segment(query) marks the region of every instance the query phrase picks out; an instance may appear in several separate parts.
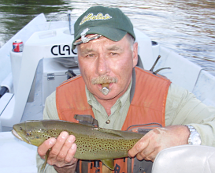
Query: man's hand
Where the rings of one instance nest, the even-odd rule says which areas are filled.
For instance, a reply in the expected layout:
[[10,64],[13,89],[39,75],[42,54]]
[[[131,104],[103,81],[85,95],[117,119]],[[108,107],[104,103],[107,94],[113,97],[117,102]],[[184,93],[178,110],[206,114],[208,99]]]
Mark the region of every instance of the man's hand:
[[135,157],[135,155],[138,160],[144,160],[142,159],[154,161],[155,158],[158,153],[163,149],[175,146],[187,144],[190,133],[187,127],[182,125],[178,125],[176,126],[170,126],[162,128],[157,128],[149,132],[144,136],[130,149],[128,153],[130,157]]
[[48,156],[47,163],[54,166],[56,170],[59,169],[66,168],[70,167],[70,171],[71,171],[71,167],[74,167],[74,171],[75,170],[77,159],[74,158],[74,157],[77,147],[75,143],[75,136],[67,134],[69,133],[64,131],[63,130],[56,140],[54,137],[47,140],[38,147],[38,154],[39,154],[41,158],[45,159],[45,156],[48,150],[51,149]]

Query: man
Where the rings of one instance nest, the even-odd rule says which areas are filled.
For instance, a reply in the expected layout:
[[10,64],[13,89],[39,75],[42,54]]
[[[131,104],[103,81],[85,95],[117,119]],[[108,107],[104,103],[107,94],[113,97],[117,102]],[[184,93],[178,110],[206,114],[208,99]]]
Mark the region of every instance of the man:
[[[151,164],[154,160],[158,152],[166,148],[179,145],[190,144],[215,146],[215,109],[204,105],[189,92],[172,84],[169,80],[145,71],[137,67],[138,57],[138,43],[134,42],[135,36],[131,22],[119,9],[98,6],[90,8],[83,14],[77,20],[74,27],[75,31],[74,35],[73,48],[77,47],[79,66],[81,72],[81,76],[68,81],[59,87],[52,95],[47,98],[44,113],[44,119],[59,119],[68,121],[77,122],[74,118],[75,114],[91,115],[98,120],[99,126],[105,128],[121,130],[126,130],[130,125],[150,123],[159,123],[163,126],[152,130],[140,139],[128,153],[130,157],[136,157],[133,162],[128,159],[115,159],[115,172],[134,172],[138,171],[147,172],[151,172]],[[110,171],[100,163],[99,167],[90,162],[79,161],[77,166],[77,161],[74,157],[77,147],[75,143],[75,137],[63,131],[57,139],[51,138],[45,141],[38,149],[38,168],[40,169],[47,151],[51,149],[48,160],[47,172],[75,172],[87,172]]]

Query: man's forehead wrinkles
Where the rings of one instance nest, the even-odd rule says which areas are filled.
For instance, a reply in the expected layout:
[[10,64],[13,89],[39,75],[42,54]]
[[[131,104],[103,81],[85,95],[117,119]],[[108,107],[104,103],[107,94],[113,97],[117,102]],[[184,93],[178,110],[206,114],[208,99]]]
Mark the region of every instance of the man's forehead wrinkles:
[[110,46],[106,49],[109,50],[122,50],[122,48],[121,47],[117,45],[112,45],[114,46]]
[[[113,45],[115,46],[111,46],[104,49],[105,50],[106,49],[108,51],[122,51],[123,49],[121,47],[117,46]],[[96,52],[96,49],[85,47],[87,48],[82,49],[81,51],[84,53]]]
[[80,52],[85,53],[93,52],[95,50],[92,48],[87,47],[83,47],[81,48],[80,46],[80,50],[79,48]]
[[91,48],[86,48],[85,47],[84,52],[93,52],[95,50]]

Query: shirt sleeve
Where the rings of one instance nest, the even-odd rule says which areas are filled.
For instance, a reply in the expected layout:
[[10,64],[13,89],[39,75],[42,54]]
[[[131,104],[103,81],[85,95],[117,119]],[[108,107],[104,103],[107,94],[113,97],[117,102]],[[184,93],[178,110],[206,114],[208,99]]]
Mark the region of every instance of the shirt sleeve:
[[[56,96],[54,91],[50,96],[48,96],[45,103],[45,107],[43,113],[43,119],[59,119],[56,106]],[[36,157],[38,173],[42,172],[41,171],[41,168],[44,162],[44,161],[38,154],[38,152],[36,156]],[[45,169],[44,173],[57,173],[57,172],[54,168],[53,166],[47,164]]]
[[166,126],[175,125],[191,125],[197,130],[200,135],[202,141],[202,145],[214,146],[215,148],[215,108],[206,105],[196,98],[195,95],[184,89],[173,84],[171,84],[169,90],[166,103],[166,107],[165,120]]

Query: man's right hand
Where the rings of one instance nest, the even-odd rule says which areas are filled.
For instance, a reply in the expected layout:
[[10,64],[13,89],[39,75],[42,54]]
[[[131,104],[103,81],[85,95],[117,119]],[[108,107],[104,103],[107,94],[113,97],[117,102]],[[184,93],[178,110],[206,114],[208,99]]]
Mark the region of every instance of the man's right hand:
[[[75,169],[77,161],[76,157],[75,159],[74,157],[77,147],[75,143],[75,136],[67,134],[69,133],[64,131],[58,136],[58,138],[57,139],[53,138],[51,138],[43,142],[38,148],[38,153],[42,159],[45,159],[45,156],[48,150],[51,149],[51,150],[48,157],[47,162],[49,165],[53,165],[55,169],[59,172],[62,172],[57,170],[60,170],[70,168],[70,172],[71,172],[71,168],[74,168],[75,171]],[[64,172],[66,171],[61,171]]]

